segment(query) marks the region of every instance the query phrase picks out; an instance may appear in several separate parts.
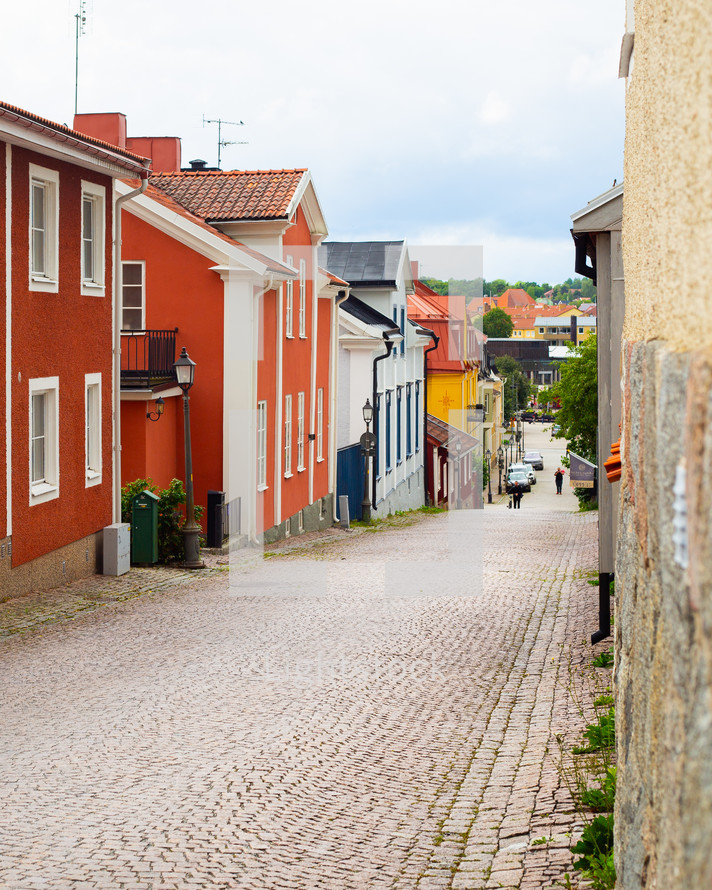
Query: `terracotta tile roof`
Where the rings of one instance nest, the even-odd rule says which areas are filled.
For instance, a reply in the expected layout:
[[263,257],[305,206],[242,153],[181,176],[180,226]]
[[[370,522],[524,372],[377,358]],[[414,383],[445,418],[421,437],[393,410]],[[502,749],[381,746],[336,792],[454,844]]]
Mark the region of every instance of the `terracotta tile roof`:
[[48,131],[53,138],[66,143],[73,143],[75,147],[97,157],[105,157],[109,155],[119,156],[112,159],[117,163],[121,159],[128,161],[125,165],[127,172],[145,170],[147,159],[104,141],[86,135],[61,124],[49,120],[15,106],[0,102],[0,116],[24,126],[29,130]]
[[[188,210],[169,196],[149,183],[145,192],[146,196],[173,212],[228,244],[237,248],[265,265],[269,271],[278,272],[296,278],[296,272],[288,267],[226,235],[217,229],[209,225],[205,221]],[[122,180],[133,187],[138,187],[138,180]]]
[[532,305],[535,301],[525,290],[518,288],[507,288],[496,300],[497,307],[501,308]]
[[196,215],[211,221],[286,219],[289,206],[307,170],[303,169],[290,170],[234,171],[204,171],[154,174],[150,178],[151,184],[159,188]]

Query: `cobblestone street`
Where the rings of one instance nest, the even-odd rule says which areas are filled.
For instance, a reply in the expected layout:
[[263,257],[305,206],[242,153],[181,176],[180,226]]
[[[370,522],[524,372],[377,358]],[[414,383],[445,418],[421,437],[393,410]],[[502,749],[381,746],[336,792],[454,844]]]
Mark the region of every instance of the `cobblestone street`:
[[444,888],[549,888],[572,870],[570,848],[580,827],[559,774],[556,733],[572,738],[584,723],[570,685],[584,696],[576,669],[594,654],[587,640],[596,623],[597,593],[586,581],[596,569],[596,515],[537,508],[534,493],[522,513],[494,505],[483,511],[419,516],[410,524],[331,536],[274,551],[264,559],[244,556],[191,577],[159,571],[160,583],[146,596],[147,581],[123,597],[101,592],[113,579],[86,581],[102,608],[77,606],[81,585],[59,595],[56,618],[47,594],[40,628],[23,617],[20,600],[0,606],[2,677],[0,833],[0,886],[17,890],[80,888]]

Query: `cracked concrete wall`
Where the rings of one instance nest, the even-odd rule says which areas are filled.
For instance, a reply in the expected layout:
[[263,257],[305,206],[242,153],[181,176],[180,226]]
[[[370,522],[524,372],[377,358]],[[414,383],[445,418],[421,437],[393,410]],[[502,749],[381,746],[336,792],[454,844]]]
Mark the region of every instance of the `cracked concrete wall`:
[[[616,572],[616,688],[619,772],[616,806],[616,860],[619,890],[712,887],[712,528],[712,302],[707,283],[712,276],[712,54],[712,5],[706,0],[636,0],[634,61],[627,93],[623,249],[626,289],[626,313],[622,359],[624,388],[620,518]],[[673,538],[673,487],[678,466],[685,468],[688,533],[688,566],[676,562]]]

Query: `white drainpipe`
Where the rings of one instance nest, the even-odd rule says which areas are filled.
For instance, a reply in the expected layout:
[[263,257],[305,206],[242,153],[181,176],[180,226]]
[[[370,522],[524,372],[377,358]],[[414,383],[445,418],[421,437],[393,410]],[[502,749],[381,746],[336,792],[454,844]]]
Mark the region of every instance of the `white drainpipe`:
[[121,229],[121,206],[130,199],[145,192],[148,184],[148,168],[151,162],[146,160],[146,169],[142,176],[140,187],[116,199],[114,203],[114,236],[113,247],[114,273],[113,277],[114,287],[114,337],[113,360],[113,429],[114,459],[113,499],[113,523],[121,522],[121,365],[121,335],[123,302],[122,297]]

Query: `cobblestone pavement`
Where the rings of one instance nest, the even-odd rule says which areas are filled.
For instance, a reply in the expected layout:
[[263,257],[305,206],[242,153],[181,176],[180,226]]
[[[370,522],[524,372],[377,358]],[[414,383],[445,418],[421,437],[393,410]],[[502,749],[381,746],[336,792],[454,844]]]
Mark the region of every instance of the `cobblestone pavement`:
[[[21,890],[40,888],[275,888],[552,888],[571,866],[570,846],[579,826],[557,768],[556,734],[571,735],[584,723],[569,685],[579,685],[575,667],[592,657],[586,638],[595,625],[595,591],[585,580],[595,568],[596,516],[532,509],[527,514],[493,509],[419,517],[415,524],[285,548],[264,559],[247,554],[186,580],[181,573],[159,591],[137,581],[134,597],[98,608],[52,615],[48,600],[41,626],[0,641],[2,665],[0,748],[0,887]],[[0,606],[7,633],[14,619]]]

